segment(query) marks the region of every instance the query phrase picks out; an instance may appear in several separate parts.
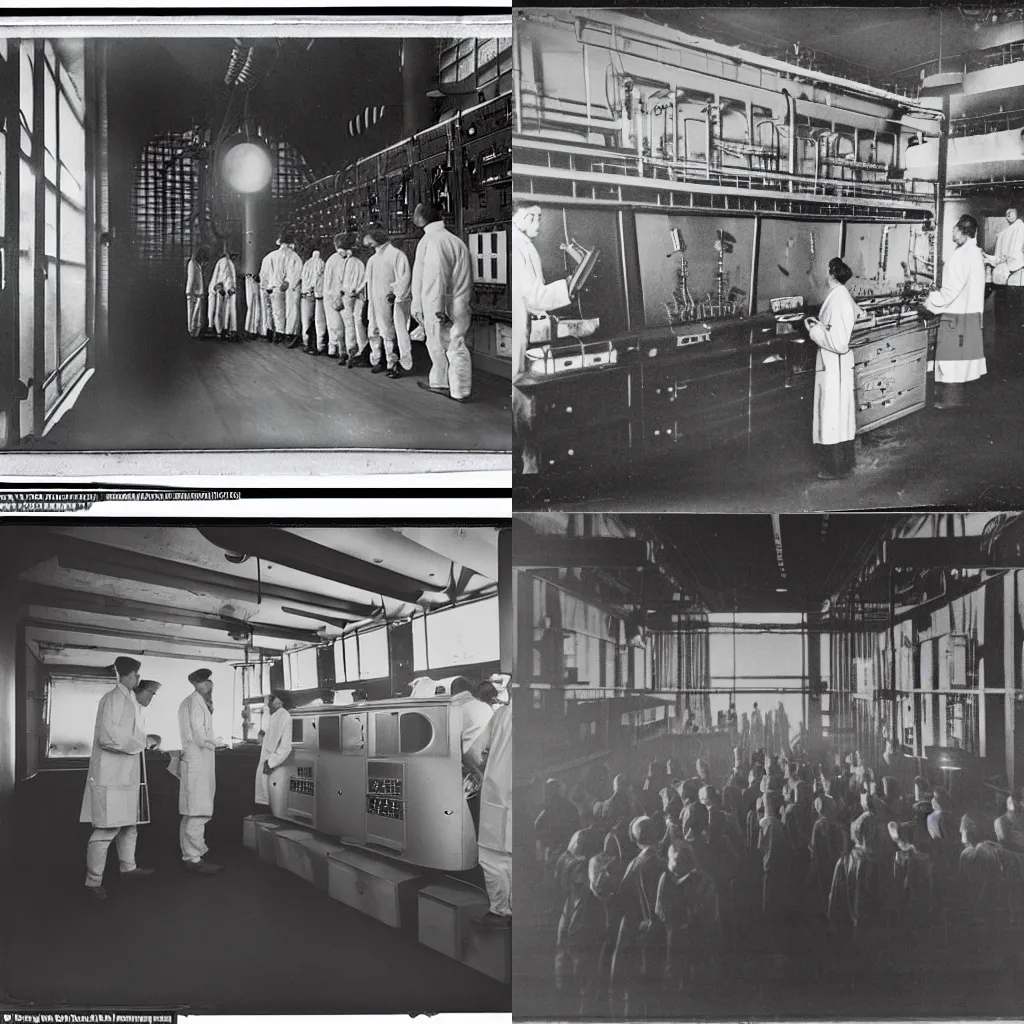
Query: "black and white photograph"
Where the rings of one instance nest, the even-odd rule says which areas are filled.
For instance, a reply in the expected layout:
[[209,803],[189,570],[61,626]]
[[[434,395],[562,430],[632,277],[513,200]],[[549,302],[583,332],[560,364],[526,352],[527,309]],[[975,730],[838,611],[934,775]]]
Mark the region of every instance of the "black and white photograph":
[[3,1010],[256,1015],[508,1015],[511,1010],[511,533],[508,520],[427,520],[270,522],[222,520],[88,524],[52,519],[0,524],[0,1001]]
[[4,130],[0,201],[4,257],[0,310],[0,471],[3,477],[100,476],[117,452],[122,476],[178,473],[340,476],[352,466],[361,473],[508,472],[511,449],[510,395],[511,43],[507,16],[420,19],[404,35],[402,17],[291,19],[121,19],[117,29],[97,18],[70,25],[36,20],[0,32],[0,100]]
[[521,823],[513,860],[519,892],[514,926],[513,1009],[515,1020],[824,1020],[1013,1018],[1019,1014],[1024,916],[1024,696],[1021,686],[1024,601],[1024,513],[651,515],[546,512],[517,514],[512,528],[516,655],[513,684],[517,736],[513,805]]
[[513,218],[515,483],[517,507],[599,512],[788,512],[898,508],[1014,509],[1024,506],[1022,297],[1024,281],[1024,14],[1015,7],[621,6],[514,10],[515,97]]

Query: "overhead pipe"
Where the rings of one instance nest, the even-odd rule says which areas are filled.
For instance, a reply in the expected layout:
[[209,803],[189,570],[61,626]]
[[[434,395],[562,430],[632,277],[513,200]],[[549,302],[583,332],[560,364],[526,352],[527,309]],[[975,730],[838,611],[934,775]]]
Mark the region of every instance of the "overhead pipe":
[[445,591],[447,580],[429,584],[383,568],[281,529],[261,527],[225,527],[211,526],[198,528],[201,535],[217,547],[266,559],[293,569],[372,593],[379,594],[406,603],[417,604],[427,591]]
[[[788,174],[796,176],[796,145],[797,141],[796,126],[796,110],[795,101],[790,91],[784,88],[781,93],[785,97],[787,104],[787,123],[790,135],[788,159]],[[793,183],[789,182],[789,188],[793,191]]]
[[[656,26],[663,34],[655,35],[630,26],[624,32],[622,26],[610,20],[602,21],[594,18],[574,17],[575,40],[582,44],[584,32],[589,30],[593,33],[607,30],[611,37],[611,42],[603,42],[592,38],[586,41],[591,45],[624,55],[649,59],[645,55],[631,52],[618,45],[619,41],[634,42],[664,50],[679,47],[727,59],[738,66],[756,67],[775,72],[787,78],[813,82],[840,88],[846,92],[869,97],[935,117],[939,117],[939,111],[925,102],[898,93],[802,67],[748,50],[721,44],[713,40],[699,37],[665,26]],[[658,57],[661,63],[687,70],[694,70],[686,65]],[[635,20],[630,14],[621,14],[617,18]]]

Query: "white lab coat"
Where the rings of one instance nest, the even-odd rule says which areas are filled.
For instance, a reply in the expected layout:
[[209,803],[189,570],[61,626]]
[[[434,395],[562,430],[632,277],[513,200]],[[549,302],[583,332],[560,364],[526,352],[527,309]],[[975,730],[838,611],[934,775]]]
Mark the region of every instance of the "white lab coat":
[[971,339],[971,344],[964,352],[966,358],[948,358],[942,342],[943,331],[940,324],[940,340],[935,363],[935,383],[961,383],[978,379],[988,371],[983,353],[981,330],[985,297],[985,276],[984,261],[975,239],[968,238],[954,250],[944,264],[942,288],[929,294],[925,304],[930,311],[946,317],[955,317]]
[[[271,715],[264,737],[255,783],[255,803],[269,806],[275,817],[283,817],[286,809],[288,780],[291,770],[285,765],[292,751],[291,716],[286,708],[281,707]],[[265,764],[269,764],[271,771],[268,777],[263,770]]]
[[315,326],[315,334],[317,346],[321,351],[325,350],[327,329],[325,315],[323,286],[325,271],[325,264],[318,251],[314,251],[310,259],[306,261],[302,268],[301,281],[301,297],[302,329],[303,339],[307,338],[311,324]]
[[369,259],[366,265],[366,280],[368,296],[370,335],[379,333],[384,337],[395,337],[394,317],[387,299],[389,294],[394,294],[396,298],[395,307],[402,303],[408,303],[411,286],[411,272],[408,260],[404,252],[389,242],[378,249]]
[[476,744],[486,750],[481,797],[481,808],[479,828],[479,846],[493,851],[511,855],[512,849],[512,809],[511,800],[513,753],[512,730],[512,709],[510,704],[498,708],[492,715],[487,728],[477,739]]
[[451,697],[451,706],[459,715],[459,729],[461,738],[463,761],[467,766],[480,770],[483,751],[476,746],[478,740],[485,731],[493,715],[493,710],[491,706],[477,699],[470,692],[464,691]]
[[858,311],[857,305],[844,285],[839,284],[830,290],[819,312],[819,324],[809,332],[818,348],[815,379],[812,438],[815,444],[831,445],[853,440],[856,432],[854,392],[854,355],[850,347],[851,338]]
[[1005,261],[1006,270],[1010,273],[1006,285],[1013,287],[1024,287],[1024,222],[1018,220],[1011,224],[998,235],[995,246],[994,253],[996,261]]
[[79,821],[92,823],[95,828],[113,828],[137,824],[141,770],[140,753],[145,750],[146,740],[139,708],[131,691],[119,682],[102,697],[97,710],[92,751]]
[[529,342],[530,315],[548,312],[568,305],[570,301],[567,280],[561,279],[545,285],[539,253],[531,240],[513,225],[512,243],[513,379],[525,369],[525,352]]
[[512,236],[512,293],[513,417],[515,436],[522,455],[524,473],[537,473],[537,454],[531,439],[532,400],[515,386],[515,381],[525,370],[525,355],[530,336],[530,316],[567,306],[570,301],[567,282],[564,278],[545,285],[539,253],[531,240],[513,225]]
[[[303,262],[291,246],[281,245],[278,249],[270,253],[263,263],[268,272],[267,276],[261,271],[261,280],[264,290],[269,292],[274,312],[274,326],[278,332],[291,335],[298,335],[300,328],[300,308]],[[287,283],[287,289],[282,290],[283,283]]]
[[[236,267],[229,257],[225,255],[220,258],[215,266],[208,290],[209,298],[210,324],[218,334],[237,331],[236,295],[237,285]],[[223,292],[218,292],[215,288],[220,284],[223,288]]]
[[276,324],[274,320],[274,309],[270,294],[273,290],[272,280],[273,264],[272,259],[274,251],[266,255],[261,262],[259,277],[259,290],[262,313],[263,334],[268,334],[274,331],[284,332],[284,323]]
[[[470,252],[465,243],[447,230],[441,220],[425,225],[423,238],[417,244],[412,275],[411,313],[424,327],[432,365],[428,382],[431,387],[449,388],[454,397],[465,397],[471,390],[471,359],[465,343],[471,325],[472,277]],[[438,313],[446,314],[453,322],[444,326],[438,319]]]
[[190,258],[187,265],[185,290],[187,309],[187,325],[189,333],[193,337],[199,336],[205,324],[205,315],[204,302],[206,293],[202,269],[199,264],[194,258]]
[[216,745],[212,716],[201,694],[196,690],[180,704],[178,712],[178,720],[182,743],[180,768],[179,813],[185,816],[212,816],[215,792],[215,753]]
[[325,266],[323,290],[328,334],[328,349],[331,354],[337,354],[343,347],[351,356],[361,353],[368,344],[363,318],[366,269],[362,261],[351,255],[346,257],[335,251],[328,259]]
[[245,330],[252,335],[266,335],[266,328],[264,322],[264,300],[265,296],[260,287],[259,281],[254,275],[245,274],[246,298],[246,311]]

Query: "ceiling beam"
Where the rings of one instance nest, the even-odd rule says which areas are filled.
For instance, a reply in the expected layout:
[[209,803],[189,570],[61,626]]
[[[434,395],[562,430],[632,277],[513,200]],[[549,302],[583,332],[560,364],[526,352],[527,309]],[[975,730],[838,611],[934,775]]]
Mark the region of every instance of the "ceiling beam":
[[[257,598],[257,581],[219,572],[62,535],[54,534],[58,563],[61,567],[94,574],[222,597],[226,600],[242,599],[252,602]],[[263,582],[260,590],[263,596],[277,600],[283,600],[369,618],[377,605],[367,605],[317,594],[271,583]]]
[[[170,611],[159,605],[119,598],[111,599],[76,591],[67,591],[57,588],[30,585],[23,589],[23,597],[27,604],[48,608],[88,612],[112,616],[163,622],[229,633],[238,629],[241,619],[230,620],[196,613]],[[248,627],[267,636],[304,642],[316,642],[324,638],[320,632],[260,622],[246,622]]]
[[28,617],[21,621],[28,628],[35,628],[68,633],[125,639],[135,639],[180,646],[185,645],[215,649],[241,650],[245,648],[245,641],[235,641],[210,640],[172,636],[163,634],[125,630]]
[[204,526],[198,530],[208,541],[228,551],[236,551],[280,564],[292,569],[407,603],[417,603],[425,592],[443,592],[448,583],[428,584],[278,528],[245,526],[236,527]]

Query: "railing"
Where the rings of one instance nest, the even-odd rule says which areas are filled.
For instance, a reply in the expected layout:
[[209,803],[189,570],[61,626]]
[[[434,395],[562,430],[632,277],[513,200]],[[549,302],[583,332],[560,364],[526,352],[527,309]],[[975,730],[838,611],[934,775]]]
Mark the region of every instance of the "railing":
[[950,138],[957,138],[990,134],[997,132],[1024,128],[1024,108],[1010,111],[1001,111],[953,119],[950,125]]
[[[855,199],[928,205],[935,203],[935,183],[918,179],[893,179],[880,182],[853,181],[822,176],[793,175],[783,172],[737,168],[708,168],[703,161],[676,161],[613,150],[524,138],[513,138],[513,149],[523,153],[530,151],[547,154],[546,165],[521,161],[513,163],[516,177],[562,178],[583,185],[599,185],[603,176],[655,179],[673,183],[753,192],[765,191],[797,196],[836,199]],[[568,167],[552,166],[552,156],[567,157]]]

